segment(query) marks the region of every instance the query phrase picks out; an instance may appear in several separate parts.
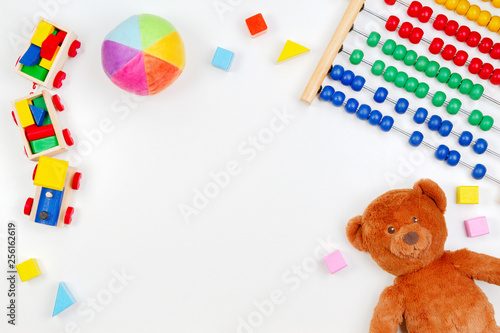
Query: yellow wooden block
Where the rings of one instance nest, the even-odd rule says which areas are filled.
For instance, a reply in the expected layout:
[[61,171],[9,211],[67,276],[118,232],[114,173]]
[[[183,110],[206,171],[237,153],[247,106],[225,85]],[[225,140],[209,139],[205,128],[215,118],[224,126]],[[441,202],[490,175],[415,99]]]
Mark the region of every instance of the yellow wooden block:
[[283,61],[287,60],[291,58],[307,52],[311,50],[294,42],[289,40],[288,39],[277,61],[279,63]]
[[21,126],[24,128],[32,125],[35,124],[29,105],[32,104],[27,99],[23,100],[22,100],[15,103],[15,107],[20,121]]
[[34,35],[31,41],[31,43],[40,47],[41,47],[44,40],[54,31],[55,27],[48,23],[44,21],[40,21],[37,27]]
[[479,187],[477,186],[460,186],[458,187],[457,188],[457,204],[478,204],[479,202]]
[[44,58],[41,58],[39,65],[40,66],[48,70],[50,70],[53,63],[56,58],[60,48],[59,45],[56,50],[52,59],[53,60],[48,60]]
[[37,263],[36,259],[33,259],[33,258],[16,265],[17,272],[22,282],[24,282],[38,276],[42,274]]
[[63,190],[69,166],[69,162],[49,157],[44,156],[40,156],[37,168],[35,175],[33,185],[39,186],[61,191]]

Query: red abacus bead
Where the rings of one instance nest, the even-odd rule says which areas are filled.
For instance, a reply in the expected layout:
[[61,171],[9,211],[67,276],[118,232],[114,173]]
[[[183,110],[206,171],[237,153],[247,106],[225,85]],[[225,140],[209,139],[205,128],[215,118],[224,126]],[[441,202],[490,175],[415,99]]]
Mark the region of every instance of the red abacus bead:
[[433,28],[438,31],[440,31],[444,29],[448,22],[448,18],[444,15],[442,14],[438,14],[440,15],[437,15],[433,24]]
[[489,79],[491,76],[493,72],[494,68],[490,63],[485,63],[482,67],[478,75],[479,75],[479,77],[485,80]]
[[465,51],[461,50],[459,51],[458,51],[453,59],[454,64],[458,66],[463,66],[467,61],[469,55]]
[[469,29],[466,25],[460,27],[455,35],[455,38],[460,42],[465,42],[469,36],[469,35],[471,32],[470,27]]
[[469,47],[476,47],[479,43],[481,40],[481,36],[478,32],[474,31],[472,31],[469,35],[466,42]]
[[423,7],[421,12],[418,18],[419,21],[423,23],[426,23],[431,19],[433,12],[432,8],[431,8],[427,6]]
[[400,37],[404,39],[409,37],[409,36],[413,29],[413,25],[412,24],[408,22],[404,22],[399,29],[398,33]]
[[396,1],[397,0],[384,0],[387,5],[394,5]]
[[492,48],[490,52],[490,56],[491,58],[496,60],[500,59],[500,45],[499,43],[495,43]]
[[478,47],[478,50],[482,53],[489,53],[493,46],[493,40],[487,37],[486,37],[484,38],[483,38]]
[[424,32],[421,28],[415,27],[411,32],[409,37],[409,41],[413,44],[417,44],[422,40],[424,33]]
[[471,74],[478,74],[480,71],[483,65],[483,61],[481,59],[477,58],[473,58],[470,63],[468,69]]
[[444,29],[445,34],[449,36],[453,36],[456,34],[459,27],[458,21],[450,20],[446,25]]
[[385,26],[386,30],[391,31],[391,32],[396,30],[399,24],[400,20],[398,17],[392,15],[388,18]]
[[457,50],[456,47],[450,44],[445,46],[441,54],[442,58],[445,60],[449,61],[453,59],[455,55]]
[[444,41],[442,39],[438,38],[434,38],[431,43],[429,47],[429,49],[430,53],[435,54],[435,55],[440,53],[444,45]]
[[409,6],[407,12],[408,16],[415,18],[419,16],[422,10],[422,6],[423,7],[421,3],[417,1],[413,1]]
[[499,85],[500,83],[500,69],[495,69],[491,77],[490,78],[490,82],[494,85]]

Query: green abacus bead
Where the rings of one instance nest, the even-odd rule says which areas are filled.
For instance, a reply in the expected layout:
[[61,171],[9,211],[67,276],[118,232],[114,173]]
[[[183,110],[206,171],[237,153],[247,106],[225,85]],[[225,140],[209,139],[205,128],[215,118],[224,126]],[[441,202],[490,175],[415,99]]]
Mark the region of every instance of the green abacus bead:
[[353,51],[352,51],[349,61],[352,63],[350,64],[356,65],[360,64],[363,59],[364,55],[363,51],[357,49]]
[[379,76],[383,74],[384,72],[385,67],[385,63],[384,62],[380,60],[376,60],[373,65],[371,69],[372,74],[376,76]]
[[494,119],[490,116],[484,116],[481,121],[479,125],[480,129],[484,131],[486,131],[490,130],[493,126],[494,122]]
[[429,64],[429,62],[430,62],[428,58],[424,56],[419,56],[421,57],[418,57],[417,61],[415,64],[415,69],[420,72],[424,72]]
[[449,79],[451,74],[451,70],[446,67],[441,67],[441,68],[438,73],[436,79],[441,83],[447,83]]
[[386,70],[383,76],[383,77],[385,81],[390,83],[394,82],[395,79],[398,73],[398,71],[395,67],[391,66],[388,66]]
[[430,61],[425,71],[425,75],[430,78],[435,78],[438,74],[440,67],[439,63],[435,61]]
[[393,53],[397,45],[395,41],[391,39],[387,39],[382,48],[382,52],[386,55],[387,55],[391,56]]
[[408,66],[412,66],[414,65],[416,61],[418,56],[416,52],[412,50],[408,50],[403,60],[404,64]]
[[407,74],[404,72],[398,72],[396,76],[394,81],[394,85],[399,88],[403,88],[405,85],[408,79],[408,74]]
[[469,124],[476,126],[480,124],[483,118],[483,115],[481,111],[477,110],[473,110],[468,119]]
[[469,97],[473,100],[479,100],[482,96],[484,92],[484,88],[483,86],[479,84],[475,84],[469,94]]
[[374,31],[373,32],[372,31],[367,39],[367,42],[366,42],[368,46],[372,47],[376,47],[378,44],[381,38],[381,35],[378,33]]
[[395,60],[399,61],[403,60],[407,52],[407,48],[403,45],[397,45],[392,55]]
[[446,108],[446,110],[449,114],[454,115],[458,113],[462,105],[462,102],[459,100],[455,98],[452,98],[449,102]]
[[452,73],[447,83],[449,87],[449,88],[454,89],[458,88],[460,85],[462,81],[462,76],[457,73]]
[[429,85],[424,82],[421,82],[417,87],[416,91],[415,92],[415,96],[420,99],[422,99],[426,97],[429,91]]
[[411,93],[415,92],[419,83],[419,82],[416,78],[412,77],[406,81],[404,88],[407,92]]
[[446,99],[446,95],[445,93],[441,91],[437,91],[432,99],[432,104],[437,107],[441,107],[444,103]]
[[461,83],[458,90],[459,90],[459,92],[465,95],[468,95],[471,91],[474,85],[472,81],[469,79],[463,79]]

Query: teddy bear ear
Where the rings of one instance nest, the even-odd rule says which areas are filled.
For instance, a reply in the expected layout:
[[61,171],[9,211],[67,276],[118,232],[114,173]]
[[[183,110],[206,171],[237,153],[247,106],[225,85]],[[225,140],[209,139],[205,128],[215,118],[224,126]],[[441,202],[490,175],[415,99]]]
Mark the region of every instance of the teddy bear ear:
[[415,183],[413,188],[421,194],[424,194],[431,198],[436,204],[439,210],[443,213],[445,212],[447,204],[447,200],[444,192],[436,183],[429,179],[422,179]]
[[347,225],[346,230],[347,237],[350,242],[354,247],[360,251],[368,252],[364,245],[363,241],[362,228],[362,216],[357,216],[351,219],[350,219]]

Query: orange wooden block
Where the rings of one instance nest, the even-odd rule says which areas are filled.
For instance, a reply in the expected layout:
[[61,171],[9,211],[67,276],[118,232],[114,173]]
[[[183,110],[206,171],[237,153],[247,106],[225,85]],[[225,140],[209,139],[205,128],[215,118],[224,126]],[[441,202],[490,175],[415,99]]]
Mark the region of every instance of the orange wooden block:
[[260,13],[246,19],[245,21],[252,37],[253,38],[257,37],[266,33],[268,28],[266,23],[261,13]]

